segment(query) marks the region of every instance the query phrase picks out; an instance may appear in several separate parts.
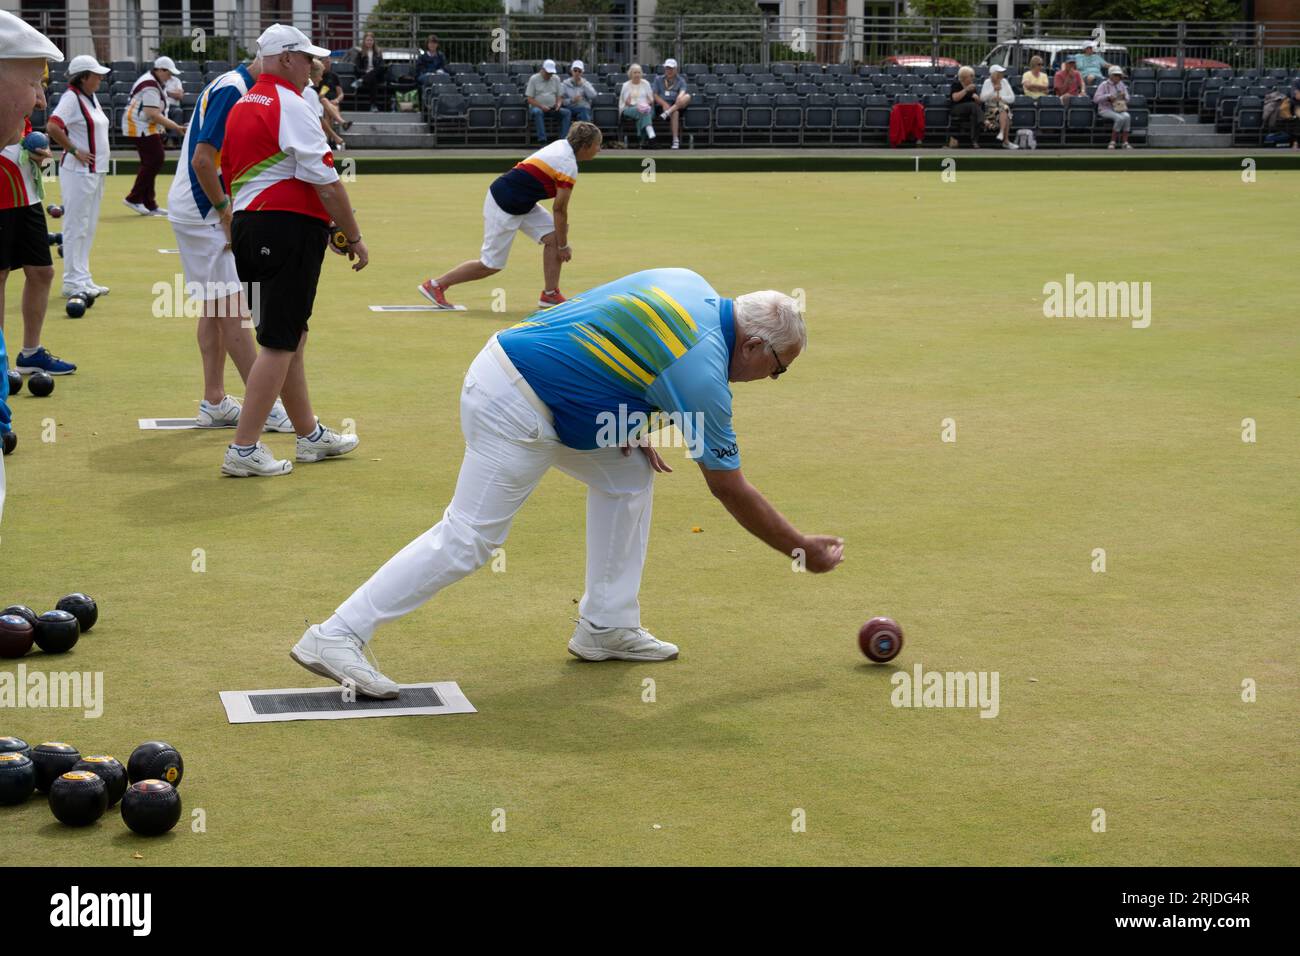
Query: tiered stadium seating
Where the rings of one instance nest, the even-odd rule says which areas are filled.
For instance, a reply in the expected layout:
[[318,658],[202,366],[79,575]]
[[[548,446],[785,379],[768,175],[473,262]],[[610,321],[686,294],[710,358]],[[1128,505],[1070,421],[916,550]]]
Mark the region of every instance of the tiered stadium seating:
[[[694,98],[681,124],[684,146],[804,145],[879,146],[887,144],[890,109],[898,102],[920,102],[926,109],[926,143],[945,143],[950,129],[950,86],[958,68],[823,65],[804,63],[685,64],[683,70]],[[1134,68],[1129,79],[1134,142],[1144,141],[1151,112],[1195,113],[1241,145],[1255,145],[1263,139],[1262,104],[1268,92],[1287,89],[1298,71],[1277,68],[1264,70]],[[450,63],[449,74],[425,76],[419,85],[424,115],[439,145],[490,145],[523,147],[534,137],[522,91],[539,62]],[[1013,129],[1033,129],[1040,146],[1101,146],[1109,139],[1110,124],[1100,118],[1090,98],[1023,97],[1018,76],[1007,77],[1018,96],[1013,107]],[[620,116],[616,97],[626,76],[621,64],[605,63],[590,67],[587,76],[598,92],[592,119],[610,139],[635,140],[634,127]],[[122,146],[118,132],[131,85],[148,66],[131,61],[115,61],[98,94],[110,118],[115,145]],[[230,68],[228,61],[178,61],[187,94],[183,106],[188,117],[202,85]],[[388,94],[414,87],[411,64],[396,63],[388,70]],[[51,68],[50,107],[66,86],[62,63]],[[348,63],[331,64],[346,86],[355,73]],[[656,132],[667,145],[669,125],[655,117]],[[976,67],[977,81],[987,77],[987,68]],[[647,74],[662,73],[662,67],[646,67]],[[553,116],[547,132],[556,133]]]

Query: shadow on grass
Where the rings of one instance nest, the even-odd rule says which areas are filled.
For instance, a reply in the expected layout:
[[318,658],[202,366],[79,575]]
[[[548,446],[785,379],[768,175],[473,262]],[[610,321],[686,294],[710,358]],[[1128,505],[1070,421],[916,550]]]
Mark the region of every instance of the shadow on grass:
[[[158,433],[112,446],[94,457],[93,469],[99,472],[140,477],[137,493],[117,497],[114,509],[124,516],[142,519],[152,523],[167,522],[189,524],[230,518],[232,500],[244,514],[279,508],[282,499],[295,490],[276,479],[241,479],[222,475],[220,469],[225,447],[233,439],[234,429],[196,430]],[[200,448],[208,450],[209,460],[198,466],[187,458]],[[329,466],[338,466],[342,461],[330,461]],[[159,479],[175,479],[169,483],[160,483]]]
[[[827,682],[817,679],[744,687],[700,697],[694,688],[688,696],[666,701],[660,690],[660,702],[647,705],[646,716],[631,718],[627,712],[628,701],[639,699],[641,678],[653,676],[664,687],[673,665],[613,661],[594,663],[571,661],[556,667],[554,679],[500,693],[475,689],[468,695],[480,713],[453,722],[399,721],[394,732],[416,738],[435,748],[443,740],[456,746],[553,754],[602,754],[681,750],[729,752],[751,746],[754,740],[748,729],[756,714],[746,710],[754,705],[823,690]],[[768,718],[758,718],[763,727],[771,726]]]

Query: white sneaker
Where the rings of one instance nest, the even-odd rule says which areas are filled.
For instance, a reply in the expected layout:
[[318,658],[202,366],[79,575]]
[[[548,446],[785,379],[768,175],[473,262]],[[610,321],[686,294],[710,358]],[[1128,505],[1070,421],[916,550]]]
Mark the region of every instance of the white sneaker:
[[646,126],[646,135],[648,140],[653,140],[656,136],[653,126]]
[[89,287],[98,296],[103,296],[109,294],[110,288],[106,286],[102,286],[92,283],[91,283]]
[[996,141],[1001,142],[1004,140],[1004,134],[1000,132],[996,136]]
[[165,217],[168,215],[168,211],[162,207],[158,207],[152,210],[147,210],[146,214],[152,217]]
[[222,398],[221,402],[214,405],[205,400],[201,401],[198,413],[196,417],[196,425],[200,428],[217,428],[237,426],[241,410],[241,406],[239,402],[227,394]]
[[318,625],[310,625],[290,652],[290,658],[311,672],[346,686],[351,685],[363,696],[381,699],[396,699],[399,695],[399,686],[379,672],[365,656],[362,643],[355,637],[330,637],[322,634]]
[[143,204],[133,203],[126,199],[123,199],[123,205],[142,216],[149,216],[150,212]]
[[680,149],[680,141],[674,139],[670,148],[675,150]]
[[670,115],[666,112],[661,112],[660,117],[661,120],[667,121]]
[[221,470],[223,474],[238,477],[261,476],[276,476],[288,474],[293,470],[293,463],[287,460],[276,460],[265,445],[259,442],[252,453],[245,456],[240,454],[233,445],[228,446]]
[[355,435],[342,435],[324,426],[320,426],[321,430],[320,435],[314,439],[298,437],[296,444],[296,461],[301,462],[317,462],[327,458],[337,457],[353,451],[359,445],[359,437]]
[[677,658],[680,649],[675,645],[658,640],[644,628],[595,628],[584,620],[580,620],[567,646],[570,653],[586,661],[599,661],[613,659],[631,661],[663,661]]
[[1003,148],[1008,149],[1014,150],[1018,150],[1019,146],[1016,144],[1008,141],[1003,143]]
[[295,428],[284,407],[281,400],[277,399],[264,425],[264,432],[293,433]]

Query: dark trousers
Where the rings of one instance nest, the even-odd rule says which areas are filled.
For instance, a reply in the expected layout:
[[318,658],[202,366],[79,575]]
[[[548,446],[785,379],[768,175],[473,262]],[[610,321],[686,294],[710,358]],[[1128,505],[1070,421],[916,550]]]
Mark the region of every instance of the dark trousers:
[[130,202],[143,205],[150,210],[158,208],[155,193],[156,178],[163,165],[165,153],[161,135],[149,135],[136,138],[135,142],[140,161],[140,166],[131,191],[126,198]]
[[366,99],[366,106],[383,106],[382,100],[382,87],[384,76],[384,70],[374,69],[367,72],[359,78],[358,95]]
[[955,138],[959,138],[963,132],[968,133],[970,144],[974,144],[978,141],[979,130],[984,111],[982,105],[977,100],[969,99],[953,105],[950,115],[950,133]]

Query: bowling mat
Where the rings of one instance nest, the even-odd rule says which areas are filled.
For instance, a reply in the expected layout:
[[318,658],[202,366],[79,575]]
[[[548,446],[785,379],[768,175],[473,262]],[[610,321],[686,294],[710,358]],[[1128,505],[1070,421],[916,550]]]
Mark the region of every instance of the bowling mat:
[[156,251],[161,254],[179,254],[180,250],[178,249],[167,249],[161,248]]
[[[371,312],[423,312],[450,311],[430,305],[370,305],[369,308]],[[456,305],[453,311],[466,311],[467,307],[463,305]]]
[[369,717],[428,716],[477,712],[455,682],[432,682],[400,685],[400,696],[393,700],[378,700],[355,695],[355,700],[347,700],[341,687],[325,687],[244,691],[221,691],[219,695],[231,724],[305,720],[331,720]]
[[[141,430],[168,430],[195,429],[199,427],[195,418],[157,418],[153,419],[138,419],[138,425]],[[220,430],[218,429],[204,429],[208,430]]]

